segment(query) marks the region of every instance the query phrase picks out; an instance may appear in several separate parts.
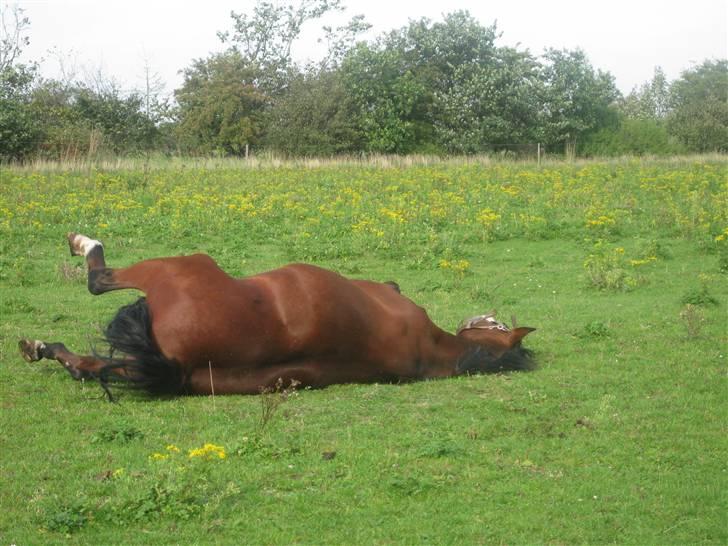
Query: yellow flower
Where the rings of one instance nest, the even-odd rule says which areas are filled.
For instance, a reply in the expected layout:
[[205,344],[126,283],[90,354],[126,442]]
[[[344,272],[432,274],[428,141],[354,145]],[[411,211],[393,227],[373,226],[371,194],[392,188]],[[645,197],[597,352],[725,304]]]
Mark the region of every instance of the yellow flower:
[[632,259],[630,260],[630,264],[635,267],[638,266],[645,265],[653,261],[654,261],[658,260],[656,256],[649,256],[649,257],[642,259]]
[[487,208],[481,210],[477,217],[478,221],[484,225],[487,228],[493,225],[497,221],[501,218],[501,215],[492,210]]
[[191,458],[200,457],[206,459],[212,459],[217,458],[222,459],[226,458],[225,450],[223,446],[219,446],[211,443],[205,443],[202,448],[193,449],[188,452],[188,457]]
[[156,452],[149,456],[150,460],[165,460],[169,458],[169,456],[170,455]]
[[439,267],[442,269],[448,269],[452,270],[461,275],[468,271],[470,267],[470,263],[468,260],[464,260],[450,261],[445,259],[439,260]]

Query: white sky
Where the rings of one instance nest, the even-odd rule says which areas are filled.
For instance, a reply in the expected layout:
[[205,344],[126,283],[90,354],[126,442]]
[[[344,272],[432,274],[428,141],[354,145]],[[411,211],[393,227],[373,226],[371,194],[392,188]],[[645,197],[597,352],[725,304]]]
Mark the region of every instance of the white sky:
[[[498,43],[528,49],[534,54],[541,54],[544,48],[583,48],[594,66],[612,73],[620,90],[625,93],[651,78],[655,66],[662,66],[671,81],[682,71],[706,59],[728,58],[728,0],[619,0],[592,2],[585,0],[503,0],[499,1],[475,0],[424,1],[344,0],[348,10],[343,14],[307,26],[293,54],[299,59],[318,58],[322,53],[316,41],[322,24],[341,24],[356,14],[364,14],[373,27],[366,37],[406,25],[409,19],[425,16],[437,20],[445,13],[465,8],[485,26],[497,20],[502,36]],[[116,78],[125,88],[142,87],[144,57],[149,60],[152,70],[160,75],[169,93],[183,81],[178,72],[194,60],[224,49],[215,32],[231,29],[230,11],[243,12],[252,10],[255,0],[175,0],[18,0],[19,4],[31,20],[30,43],[23,60],[46,60],[41,64],[44,76],[59,76],[58,54],[50,53],[55,47],[67,65],[76,65],[80,72],[101,69],[104,74]]]

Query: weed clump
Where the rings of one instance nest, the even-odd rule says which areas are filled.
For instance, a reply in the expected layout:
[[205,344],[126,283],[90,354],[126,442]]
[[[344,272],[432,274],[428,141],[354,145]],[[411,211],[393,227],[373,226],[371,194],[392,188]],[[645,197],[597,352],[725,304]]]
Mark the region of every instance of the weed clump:
[[65,505],[50,511],[44,515],[41,522],[41,525],[45,530],[62,533],[68,535],[82,528],[89,521],[88,512],[85,506],[81,504],[75,504],[71,505]]
[[599,290],[626,291],[634,289],[639,283],[639,279],[627,267],[624,256],[625,250],[621,247],[608,247],[603,240],[598,240],[593,246],[591,252],[584,261],[583,266],[586,272],[589,286]]
[[697,306],[689,303],[684,306],[679,315],[682,322],[686,329],[688,337],[692,339],[699,337],[702,331],[702,328],[705,322],[705,317],[703,311]]
[[144,433],[134,426],[122,424],[110,427],[106,429],[98,431],[93,438],[91,442],[100,443],[112,443],[125,444],[137,439],[141,439],[144,437]]
[[284,388],[282,378],[279,377],[274,387],[270,388],[261,388],[260,393],[261,411],[259,423],[258,422],[259,433],[263,432],[279,409],[281,405],[291,398],[298,395],[296,388],[301,382],[293,379],[288,386]]
[[576,333],[576,336],[583,339],[602,339],[610,336],[610,332],[608,326],[604,323],[600,321],[591,321],[583,326],[583,328]]
[[717,299],[709,293],[707,286],[704,286],[688,290],[681,298],[681,303],[686,306],[688,305],[697,306],[717,306],[719,303]]

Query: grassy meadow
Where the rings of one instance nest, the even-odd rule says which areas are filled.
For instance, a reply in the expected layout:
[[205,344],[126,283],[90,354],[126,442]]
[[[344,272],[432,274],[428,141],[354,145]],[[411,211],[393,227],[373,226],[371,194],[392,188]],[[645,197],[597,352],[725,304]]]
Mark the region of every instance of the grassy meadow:
[[[725,544],[728,473],[726,381],[728,281],[728,187],[725,157],[672,160],[534,164],[473,162],[264,164],[173,162],[134,166],[3,168],[0,178],[0,544]],[[17,352],[20,337],[64,342],[72,351],[87,352],[117,308],[138,295],[122,291],[96,297],[88,293],[81,259],[69,257],[64,234],[73,230],[104,241],[110,266],[123,266],[148,257],[206,252],[231,274],[244,276],[296,261],[313,262],[359,279],[393,280],[441,326],[452,331],[463,318],[497,309],[500,318],[538,328],[524,343],[536,352],[540,369],[530,373],[466,377],[401,385],[347,385],[258,396],[192,397],[162,400],[119,391],[118,403],[108,404],[95,383],[73,381],[56,362],[25,363]]]

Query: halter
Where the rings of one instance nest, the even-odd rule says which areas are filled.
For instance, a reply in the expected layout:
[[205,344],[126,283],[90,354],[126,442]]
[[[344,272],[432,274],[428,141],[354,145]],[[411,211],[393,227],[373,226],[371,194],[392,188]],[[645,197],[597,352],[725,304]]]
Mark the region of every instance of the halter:
[[499,330],[507,333],[511,331],[505,324],[498,321],[494,318],[496,313],[494,310],[486,314],[477,316],[463,320],[457,328],[456,335],[460,334],[463,330],[474,329]]

